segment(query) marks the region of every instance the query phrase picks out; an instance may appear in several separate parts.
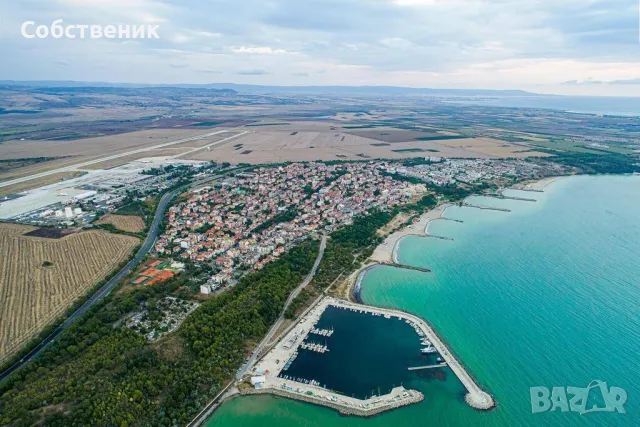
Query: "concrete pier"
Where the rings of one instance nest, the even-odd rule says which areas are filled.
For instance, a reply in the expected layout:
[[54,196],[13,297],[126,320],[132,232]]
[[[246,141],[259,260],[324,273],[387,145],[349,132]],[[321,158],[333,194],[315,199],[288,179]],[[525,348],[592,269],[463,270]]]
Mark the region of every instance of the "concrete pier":
[[287,380],[283,380],[280,388],[272,388],[250,389],[241,393],[244,394],[271,394],[279,396],[303,401],[309,403],[327,407],[335,410],[344,415],[350,415],[362,417],[371,417],[379,414],[424,400],[424,395],[418,391],[414,390],[407,390],[402,387],[396,387],[389,394],[364,400],[360,400],[344,396],[332,395],[325,390]]

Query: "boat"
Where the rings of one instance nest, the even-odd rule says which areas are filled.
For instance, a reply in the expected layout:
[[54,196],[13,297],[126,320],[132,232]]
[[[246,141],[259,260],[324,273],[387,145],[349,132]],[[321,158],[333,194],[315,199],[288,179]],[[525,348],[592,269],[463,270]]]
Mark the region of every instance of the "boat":
[[429,354],[436,353],[437,351],[434,346],[429,346],[422,349],[421,350],[422,353],[425,354]]

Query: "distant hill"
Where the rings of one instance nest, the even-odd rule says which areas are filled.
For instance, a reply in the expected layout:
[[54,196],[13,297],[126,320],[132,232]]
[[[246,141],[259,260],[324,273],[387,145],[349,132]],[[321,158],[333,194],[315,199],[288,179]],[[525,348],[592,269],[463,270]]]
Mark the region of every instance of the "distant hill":
[[292,94],[359,95],[422,95],[445,96],[539,96],[537,94],[520,90],[457,89],[416,88],[393,86],[270,86],[227,83],[195,84],[144,84],[70,81],[24,81],[0,80],[0,85],[9,86],[60,88],[168,88],[191,89],[207,89],[233,91],[240,93],[265,94],[272,93]]

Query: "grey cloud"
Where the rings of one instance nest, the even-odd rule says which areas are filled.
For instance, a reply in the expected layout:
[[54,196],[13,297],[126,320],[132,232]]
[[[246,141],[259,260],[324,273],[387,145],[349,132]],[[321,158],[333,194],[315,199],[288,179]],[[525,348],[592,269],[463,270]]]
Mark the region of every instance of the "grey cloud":
[[[288,76],[309,76],[318,79],[329,79],[336,75],[335,65],[361,66],[380,74],[408,71],[431,72],[445,74],[465,67],[511,59],[547,58],[599,62],[632,62],[637,60],[640,49],[637,33],[637,3],[627,0],[449,0],[422,7],[401,7],[388,0],[245,0],[238,2],[223,0],[149,0],[126,5],[136,13],[128,15],[114,7],[103,12],[90,2],[22,0],[18,2],[2,2],[0,8],[3,24],[0,28],[0,54],[9,61],[0,69],[0,78],[20,75],[21,66],[35,79],[48,78],[56,58],[69,62],[68,71],[80,76],[89,75],[100,63],[120,72],[119,80],[139,81],[149,77],[141,67],[130,66],[131,62],[153,63],[155,79],[178,74],[171,69],[188,68],[180,76],[203,79],[205,74],[219,74],[223,77],[270,75],[274,84],[279,77],[285,85]],[[93,23],[109,24],[128,23],[143,13],[165,19],[160,25],[161,40],[139,39],[128,44],[118,40],[25,40],[19,34],[20,23],[28,20],[49,24],[59,17],[72,24]],[[247,62],[246,56],[232,54],[232,48],[242,46],[301,52],[297,55],[264,55]],[[580,80],[572,84],[594,84]]]
[[575,85],[573,86],[582,85],[599,85],[605,83],[605,82],[598,80],[589,80],[581,81],[575,80],[572,80],[561,83],[564,85]]
[[261,69],[251,69],[249,70],[241,70],[236,72],[236,74],[241,75],[248,76],[265,75],[269,74],[269,72],[265,70]]

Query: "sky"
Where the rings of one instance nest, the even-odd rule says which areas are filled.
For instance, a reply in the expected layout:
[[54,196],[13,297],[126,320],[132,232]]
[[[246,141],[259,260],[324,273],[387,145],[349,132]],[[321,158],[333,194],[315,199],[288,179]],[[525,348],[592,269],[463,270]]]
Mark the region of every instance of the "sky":
[[[521,89],[544,93],[625,96],[640,96],[639,0],[199,0],[5,0],[0,3],[0,80],[71,80],[140,83],[202,83],[225,82],[268,85],[383,85],[442,88]],[[24,38],[20,29],[25,21],[48,25],[61,18],[64,25],[158,25],[158,39]]]

